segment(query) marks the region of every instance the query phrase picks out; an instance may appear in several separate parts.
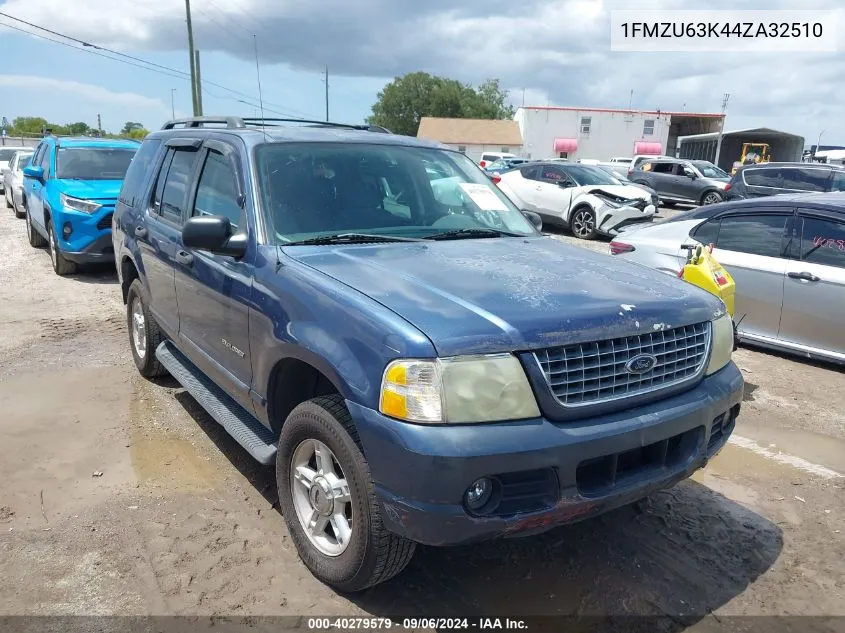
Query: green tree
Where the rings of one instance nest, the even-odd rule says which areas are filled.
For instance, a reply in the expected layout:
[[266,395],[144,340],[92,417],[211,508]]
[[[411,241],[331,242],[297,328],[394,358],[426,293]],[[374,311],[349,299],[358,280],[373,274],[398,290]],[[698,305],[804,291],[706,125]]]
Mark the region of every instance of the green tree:
[[67,134],[74,135],[84,135],[88,134],[91,130],[90,126],[86,123],[82,122],[77,122],[73,123],[70,123],[63,127],[67,130]]
[[507,119],[513,118],[514,110],[507,102],[508,93],[500,87],[498,79],[488,79],[476,89],[470,85],[461,83],[455,80],[431,75],[424,72],[416,72],[395,78],[378,93],[377,101],[372,107],[372,114],[367,120],[370,124],[383,126],[398,134],[416,135],[422,116],[461,118]]
[[150,132],[146,129],[142,127],[133,129],[128,133],[128,137],[134,139],[141,140],[145,138]]
[[120,133],[128,135],[134,130],[140,130],[144,129],[142,124],[138,122],[133,122],[129,121],[125,123],[125,124]]
[[45,128],[49,128],[51,124],[48,123],[47,120],[41,117],[16,117],[12,122],[12,129],[15,133],[26,134],[41,134]]

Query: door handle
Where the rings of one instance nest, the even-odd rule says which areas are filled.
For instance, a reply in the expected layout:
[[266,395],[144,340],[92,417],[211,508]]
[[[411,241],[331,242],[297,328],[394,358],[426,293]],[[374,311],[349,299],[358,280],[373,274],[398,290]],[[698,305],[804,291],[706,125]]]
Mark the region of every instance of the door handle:
[[177,262],[186,266],[192,266],[194,259],[193,255],[185,251],[180,251],[176,253],[175,258]]
[[534,188],[538,191],[542,191],[542,186],[539,186],[539,185]]
[[146,237],[148,232],[146,228],[142,226],[136,226],[134,230],[134,233],[136,237],[142,238]]
[[806,281],[817,282],[821,279],[809,272],[804,272],[787,272],[789,278],[798,279]]

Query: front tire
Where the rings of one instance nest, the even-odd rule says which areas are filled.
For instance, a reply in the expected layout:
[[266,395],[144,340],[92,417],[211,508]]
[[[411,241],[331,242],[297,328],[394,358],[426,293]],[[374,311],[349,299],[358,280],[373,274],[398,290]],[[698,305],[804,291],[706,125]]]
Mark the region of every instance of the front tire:
[[703,194],[701,200],[701,204],[702,206],[719,203],[723,201],[723,196],[719,192],[715,191],[708,191]]
[[31,217],[28,210],[25,205],[24,211],[26,222],[27,234],[28,240],[31,246],[35,248],[42,248],[46,245],[46,241],[42,235],[36,230],[32,223]]
[[340,395],[313,398],[297,406],[284,423],[278,445],[276,472],[280,507],[292,539],[304,564],[317,579],[343,592],[357,592],[385,581],[401,572],[414,555],[415,543],[387,531],[383,524],[369,467],[360,447],[357,432]]
[[56,274],[60,276],[64,276],[72,274],[76,272],[76,264],[66,259],[62,253],[58,244],[51,218],[46,218],[46,225],[48,236],[48,245],[53,268]]
[[155,355],[156,350],[165,337],[151,313],[144,298],[144,289],[140,279],[135,279],[130,286],[127,295],[127,323],[133,359],[138,370],[141,375],[148,378],[161,376],[167,373]]
[[587,240],[591,240],[595,238],[597,234],[596,229],[596,216],[594,211],[590,207],[582,206],[574,210],[570,222],[570,227],[574,236],[580,239]]

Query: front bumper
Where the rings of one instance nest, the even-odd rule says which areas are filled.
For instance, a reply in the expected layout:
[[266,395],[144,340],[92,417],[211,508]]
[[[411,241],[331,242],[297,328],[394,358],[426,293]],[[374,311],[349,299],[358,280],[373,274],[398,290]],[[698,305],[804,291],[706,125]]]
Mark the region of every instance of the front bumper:
[[[732,362],[727,367],[703,380],[698,386],[682,394],[630,410],[578,422],[555,424],[543,418],[494,424],[442,426],[409,424],[390,419],[371,409],[347,402],[363,446],[383,509],[382,519],[388,529],[413,541],[429,545],[454,545],[503,536],[523,536],[596,515],[639,499],[689,477],[723,447],[733,429],[743,395],[743,378]],[[545,499],[543,507],[529,511],[474,517],[463,506],[464,492],[479,477],[488,477],[517,484],[509,489],[524,497],[532,493],[530,481],[545,487],[535,501]],[[612,467],[614,475],[608,479],[605,467]]]
[[598,211],[597,216],[597,231],[601,233],[612,237],[617,235],[625,228],[637,224],[652,222],[656,213],[656,209],[654,205],[650,204],[643,210],[632,207],[607,207]]
[[[72,210],[62,209],[54,214],[52,220],[61,251],[64,257],[69,260],[81,264],[114,261],[114,254],[111,236],[111,222],[114,209],[113,205],[105,205],[92,214],[88,214]],[[66,235],[64,230],[66,225],[70,227],[70,234]]]
[[110,233],[97,238],[81,251],[62,251],[62,255],[68,260],[81,264],[105,262],[109,262],[114,261],[114,255],[113,246]]

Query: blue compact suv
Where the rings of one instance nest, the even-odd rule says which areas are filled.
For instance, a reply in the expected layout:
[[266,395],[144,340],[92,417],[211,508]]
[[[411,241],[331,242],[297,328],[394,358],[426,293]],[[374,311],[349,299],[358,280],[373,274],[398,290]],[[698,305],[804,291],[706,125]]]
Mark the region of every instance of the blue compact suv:
[[54,270],[59,276],[74,273],[78,264],[112,261],[111,224],[115,203],[128,167],[139,146],[137,141],[90,138],[61,138],[49,136],[43,139],[34,152],[31,162],[24,170],[24,186],[23,197],[29,242],[34,248],[48,245]]
[[733,326],[721,300],[681,280],[541,235],[535,215],[520,211],[467,156],[436,143],[356,126],[281,120],[201,117],[171,122],[146,138],[128,171],[116,208],[112,238],[127,315],[131,354],[140,373],[149,377],[169,372],[257,462],[275,466],[280,508],[301,559],[318,579],[343,591],[358,591],[394,576],[409,562],[417,543],[441,546],[540,532],[630,503],[689,477],[723,447],[737,422],[744,380],[732,360]]

